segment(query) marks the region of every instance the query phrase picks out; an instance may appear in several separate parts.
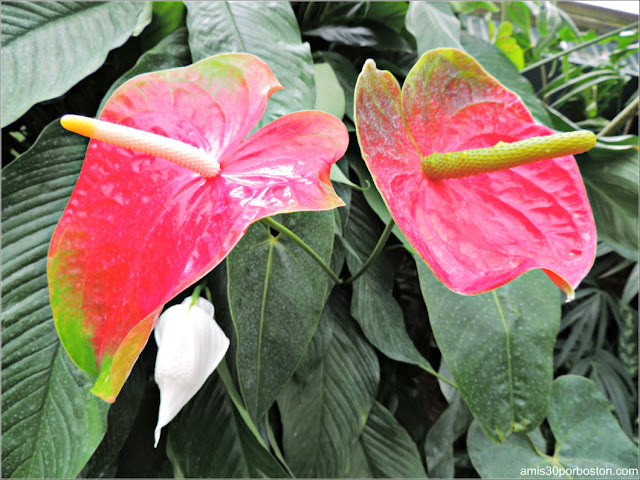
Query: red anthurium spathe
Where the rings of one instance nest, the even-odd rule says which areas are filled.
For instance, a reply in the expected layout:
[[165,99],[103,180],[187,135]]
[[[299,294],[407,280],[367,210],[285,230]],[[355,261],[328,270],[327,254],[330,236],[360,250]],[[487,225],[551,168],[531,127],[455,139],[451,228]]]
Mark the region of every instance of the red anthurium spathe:
[[[417,252],[446,286],[461,294],[474,294],[484,292],[504,284],[528,270],[541,268],[570,298],[579,283],[589,271],[595,257],[596,237],[595,225],[582,180],[573,156],[562,153],[560,157],[496,171],[457,178],[438,178],[426,174],[429,155],[486,148],[552,134],[550,129],[536,124],[517,95],[506,89],[471,57],[455,48],[428,51],[411,70],[402,89],[390,72],[377,70],[372,60],[367,61],[359,78],[356,89],[356,127],[362,153],[377,186],[397,224]],[[596,137],[585,131],[589,146],[575,152],[583,151],[593,146]]]
[[[305,111],[285,115],[247,137],[265,111],[267,100],[281,86],[266,64],[250,54],[224,54],[205,59],[190,66],[136,76],[118,88],[105,105],[99,120],[165,136],[195,152],[204,152],[213,167],[202,174],[154,154],[96,140],[90,142],[80,177],[51,241],[48,262],[50,295],[56,327],[65,349],[80,368],[98,378],[92,391],[107,401],[113,402],[146,342],[165,303],[213,269],[237,243],[252,222],[271,215],[295,211],[325,210],[344,205],[330,184],[330,166],[345,153],[349,138],[345,127],[337,118],[323,112]],[[66,126],[90,137],[97,122],[66,118]]]

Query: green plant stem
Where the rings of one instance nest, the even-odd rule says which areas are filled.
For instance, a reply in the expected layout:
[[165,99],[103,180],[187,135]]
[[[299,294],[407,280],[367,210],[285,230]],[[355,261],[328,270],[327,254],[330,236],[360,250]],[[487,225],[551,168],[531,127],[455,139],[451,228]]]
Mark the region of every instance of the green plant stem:
[[288,237],[314,259],[323,270],[338,284],[343,283],[336,273],[330,268],[318,254],[293,232],[281,224],[270,217],[262,218],[262,222]]
[[366,262],[362,266],[359,271],[346,280],[345,279],[344,284],[350,284],[362,275],[370,266],[380,253],[385,245],[387,240],[390,235],[395,224],[395,223],[392,217],[386,226],[377,243]]
[[599,36],[565,51],[561,52],[546,58],[528,66],[521,70],[521,74],[525,73],[546,64],[554,61],[573,52],[599,42],[607,38],[618,34],[626,30],[637,28],[637,23],[633,23],[617,29]]
[[427,366],[420,365],[421,368],[435,377],[440,380],[446,383],[456,389],[459,390],[459,388],[456,383],[443,376],[431,368],[425,367]]
[[640,97],[636,97],[634,101],[633,101],[625,108],[598,133],[597,137],[609,136],[615,133],[626,123],[628,119],[637,114],[639,103],[639,99]]
[[225,387],[228,394],[245,423],[254,436],[263,447],[268,450],[268,447],[261,436],[244,405],[242,398],[236,389],[225,359],[223,359],[217,367],[216,370]]

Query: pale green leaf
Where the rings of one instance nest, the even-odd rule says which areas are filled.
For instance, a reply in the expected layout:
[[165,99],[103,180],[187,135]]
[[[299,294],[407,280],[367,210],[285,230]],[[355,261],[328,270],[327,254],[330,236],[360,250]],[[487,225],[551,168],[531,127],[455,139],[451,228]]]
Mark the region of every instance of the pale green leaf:
[[82,79],[99,68],[104,62],[109,51],[122,45],[131,35],[138,35],[151,19],[151,2],[2,2],[2,127],[14,122],[36,103],[60,96]]

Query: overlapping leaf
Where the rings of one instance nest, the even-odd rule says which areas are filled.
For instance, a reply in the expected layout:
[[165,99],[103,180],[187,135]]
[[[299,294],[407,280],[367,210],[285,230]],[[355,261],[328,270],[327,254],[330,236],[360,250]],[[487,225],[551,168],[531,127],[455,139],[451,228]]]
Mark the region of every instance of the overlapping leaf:
[[[258,224],[251,227],[243,240],[231,253],[227,262],[229,304],[237,336],[237,371],[239,384],[248,411],[254,419],[258,419],[270,406],[295,370],[315,332],[326,298],[329,278],[310,256],[306,255],[293,241],[283,235],[273,236],[266,225]],[[334,220],[331,212],[312,214],[304,212],[287,215],[282,222],[289,229],[300,233],[302,240],[309,245],[327,262],[331,258],[334,230]]]
[[542,272],[530,272],[493,291],[474,296],[462,297],[444,287],[421,260],[417,260],[421,287],[429,312],[429,318],[436,340],[452,376],[458,386],[463,398],[485,433],[494,441],[499,441],[514,431],[531,431],[541,424],[549,407],[553,368],[552,352],[560,321],[560,293]]
[[544,478],[592,478],[596,476],[605,476],[609,478],[637,478],[638,450],[620,428],[610,411],[609,403],[592,381],[576,376],[563,376],[553,382],[553,399],[547,419],[555,440],[552,456],[545,453],[544,440],[541,435],[529,434],[516,434],[500,445],[490,441],[474,423],[470,429],[467,438],[469,454],[474,466],[483,478],[516,478],[521,477]]
[[300,477],[344,477],[349,467],[349,453],[354,442],[358,440],[374,402],[379,380],[379,365],[374,350],[356,329],[354,322],[349,318],[347,300],[343,294],[334,290],[327,303],[318,329],[298,371],[277,399],[283,426],[283,444],[287,462],[294,473]]
[[416,250],[443,283],[456,292],[468,294],[479,293],[497,287],[534,268],[542,268],[569,296],[589,270],[594,259],[596,238],[593,219],[581,178],[573,156],[563,157],[491,173],[456,179],[432,180],[421,171],[424,155],[493,146],[500,141],[509,142],[552,133],[548,128],[536,124],[518,97],[503,87],[471,58],[458,50],[440,49],[427,52],[412,69],[402,90],[391,73],[378,71],[371,60],[366,63],[356,88],[356,124],[362,152],[378,188],[398,225]]
[[218,376],[214,374],[193,399],[170,424],[167,451],[173,465],[175,478],[248,478],[252,477],[275,478],[284,478],[289,477],[281,466],[264,446],[256,438],[233,405]]
[[132,35],[137,35],[149,23],[151,16],[151,4],[147,2],[2,2],[2,127],[16,120],[34,104],[61,95],[80,80],[100,67],[110,50],[121,45]]
[[346,150],[347,136],[345,127],[334,117],[322,112],[302,112],[285,115],[242,141],[264,113],[268,97],[281,86],[266,64],[249,54],[227,54],[207,59],[187,67],[141,75],[122,85],[104,107],[100,119],[167,136],[204,149],[220,161],[221,174],[207,179],[169,161],[95,140],[90,143],[82,173],[52,240],[48,266],[52,305],[60,338],[76,364],[98,378],[93,392],[110,402],[115,398],[151,331],[164,303],[212,269],[233,248],[253,221],[273,214],[301,210],[325,210],[342,204],[330,185],[329,168]]
[[80,170],[87,142],[82,138],[65,131],[57,122],[46,127],[32,148],[2,171],[2,443],[2,477],[35,478],[76,477],[101,441],[106,429],[107,405],[89,393],[92,378],[78,370],[64,351],[56,334],[48,296],[45,258],[51,235],[67,201]]

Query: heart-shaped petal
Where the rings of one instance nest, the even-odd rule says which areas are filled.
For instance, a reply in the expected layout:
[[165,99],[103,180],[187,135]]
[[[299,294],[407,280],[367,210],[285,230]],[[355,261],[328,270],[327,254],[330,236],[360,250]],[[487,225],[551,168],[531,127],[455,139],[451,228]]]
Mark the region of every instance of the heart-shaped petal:
[[136,76],[117,89],[103,109],[100,119],[169,137],[205,150],[220,162],[221,172],[210,179],[162,158],[95,140],[90,142],[81,175],[51,241],[48,264],[51,303],[58,332],[66,351],[81,369],[98,377],[92,391],[108,401],[114,401],[145,343],[164,303],[212,270],[238,242],[251,223],[267,216],[298,210],[322,210],[344,205],[334,192],[329,179],[330,166],[345,153],[349,138],[345,127],[337,118],[322,112],[309,111],[286,115],[244,139],[263,114],[268,97],[281,87],[266,64],[250,54],[222,54],[186,67]]
[[531,269],[540,268],[569,296],[588,272],[595,258],[596,236],[594,221],[579,171],[572,155],[469,177],[435,180],[428,178],[422,170],[423,157],[433,153],[446,153],[493,146],[499,142],[510,142],[553,133],[550,129],[536,124],[518,96],[505,88],[468,55],[456,49],[437,49],[426,53],[411,70],[402,89],[390,73],[378,70],[370,59],[365,65],[356,86],[356,126],[362,153],[376,184],[396,222],[414,248],[442,282],[456,292],[466,294],[481,293],[497,287]]

